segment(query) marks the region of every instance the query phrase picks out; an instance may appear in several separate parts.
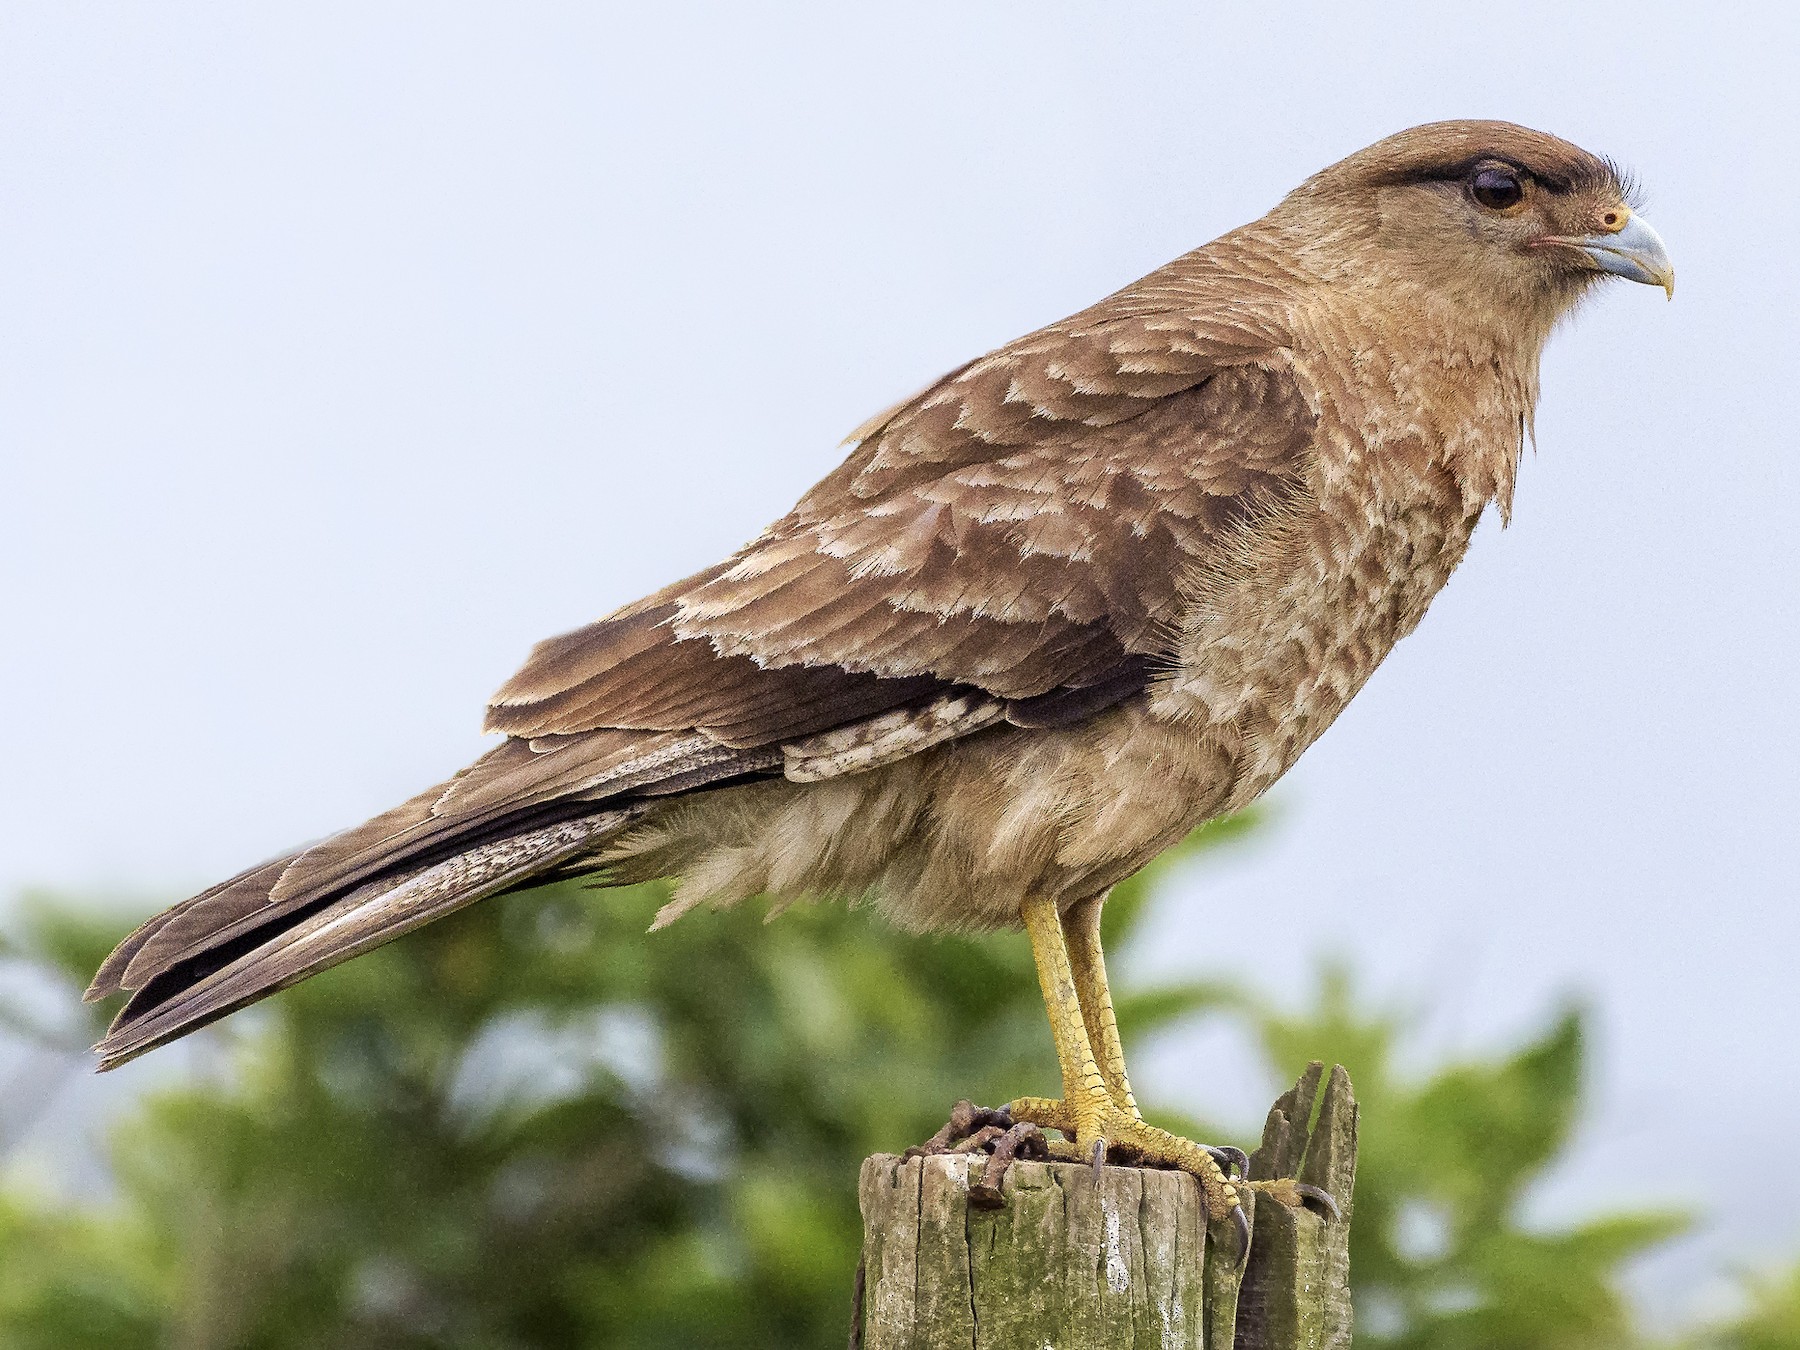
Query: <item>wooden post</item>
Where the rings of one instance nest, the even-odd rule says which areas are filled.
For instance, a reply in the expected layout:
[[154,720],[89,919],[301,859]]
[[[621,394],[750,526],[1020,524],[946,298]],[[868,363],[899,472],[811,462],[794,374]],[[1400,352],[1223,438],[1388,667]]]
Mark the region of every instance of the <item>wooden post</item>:
[[1323,1065],[1315,1061],[1269,1111],[1261,1145],[1251,1157],[1251,1178],[1291,1177],[1323,1188],[1338,1204],[1342,1217],[1329,1223],[1313,1212],[1267,1202],[1259,1208],[1237,1308],[1237,1348],[1243,1350],[1344,1350],[1351,1345],[1352,1314],[1349,1285],[1349,1231],[1352,1217],[1358,1111],[1344,1067],[1334,1066],[1320,1098]]
[[[1252,1177],[1291,1175],[1327,1189],[1343,1211],[1337,1223],[1246,1193],[1254,1230],[1249,1260],[1239,1268],[1231,1223],[1205,1224],[1198,1186],[1184,1173],[1110,1166],[1100,1171],[1068,1163],[1015,1162],[1006,1176],[1002,1209],[971,1206],[968,1189],[989,1163],[979,1152],[906,1159],[880,1154],[865,1160],[859,1180],[865,1241],[860,1334],[864,1350],[1110,1350],[1153,1345],[1163,1350],[1319,1350],[1349,1346],[1348,1229],[1354,1168],[1356,1111],[1347,1074],[1335,1068],[1320,1100],[1321,1065],[1314,1064],[1270,1112],[1262,1146],[1252,1158]],[[1319,1123],[1309,1128],[1317,1101]]]

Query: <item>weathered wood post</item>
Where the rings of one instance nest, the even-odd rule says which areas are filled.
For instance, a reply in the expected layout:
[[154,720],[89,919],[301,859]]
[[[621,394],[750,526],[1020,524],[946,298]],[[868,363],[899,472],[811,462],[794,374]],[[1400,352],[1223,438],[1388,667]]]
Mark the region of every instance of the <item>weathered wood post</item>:
[[1251,1158],[1251,1177],[1291,1176],[1323,1188],[1338,1202],[1341,1221],[1247,1194],[1254,1229],[1248,1260],[1237,1265],[1237,1239],[1229,1222],[1206,1227],[1198,1186],[1182,1173],[1111,1166],[1099,1171],[1068,1163],[1015,1162],[1005,1176],[1002,1208],[971,1206],[970,1189],[990,1164],[980,1152],[910,1158],[876,1154],[863,1164],[859,1188],[865,1228],[861,1315],[851,1343],[875,1350],[1105,1350],[1152,1346],[1165,1350],[1332,1350],[1349,1345],[1348,1238],[1355,1164],[1356,1110],[1347,1073],[1315,1063],[1270,1110],[1261,1146]]

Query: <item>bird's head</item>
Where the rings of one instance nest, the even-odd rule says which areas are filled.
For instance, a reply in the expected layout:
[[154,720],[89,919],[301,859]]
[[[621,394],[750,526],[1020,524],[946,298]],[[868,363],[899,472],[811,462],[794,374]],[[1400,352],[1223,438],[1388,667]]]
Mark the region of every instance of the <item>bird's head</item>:
[[1674,269],[1662,240],[1634,209],[1632,188],[1613,164],[1554,136],[1500,121],[1460,121],[1429,124],[1398,133],[1316,174],[1279,205],[1271,218],[1316,244],[1335,281],[1384,289],[1421,287],[1474,315],[1485,311],[1511,322],[1526,316],[1542,334],[1598,280],[1611,274],[1673,290]]

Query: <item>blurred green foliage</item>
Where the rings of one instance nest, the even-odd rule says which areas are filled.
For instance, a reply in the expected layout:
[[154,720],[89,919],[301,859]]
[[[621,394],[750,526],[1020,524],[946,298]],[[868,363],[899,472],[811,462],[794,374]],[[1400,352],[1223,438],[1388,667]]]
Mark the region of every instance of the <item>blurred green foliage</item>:
[[[1055,1087],[1055,1068],[1028,949],[1021,936],[916,939],[834,906],[803,907],[764,927],[753,908],[691,918],[651,937],[644,930],[666,894],[652,886],[597,893],[568,884],[486,903],[316,979],[217,1029],[178,1087],[149,1090],[106,1137],[113,1193],[76,1203],[35,1193],[27,1177],[0,1171],[0,1344],[11,1350],[261,1350],[265,1348],[834,1347],[843,1344],[859,1233],[854,1184],[861,1157],[926,1138],[958,1096],[993,1102]],[[1680,1228],[1676,1215],[1617,1215],[1553,1233],[1521,1226],[1520,1197],[1558,1159],[1578,1110],[1584,1047],[1581,1016],[1571,1010],[1518,1051],[1411,1080],[1394,1068],[1406,1025],[1358,1006],[1344,973],[1330,971],[1311,1010],[1286,1014],[1233,987],[1203,982],[1119,992],[1120,1021],[1133,1041],[1199,1015],[1242,1018],[1282,1078],[1316,1058],[1348,1065],[1364,1109],[1353,1255],[1361,1345],[1411,1350],[1589,1350],[1644,1345],[1616,1291],[1620,1266]],[[15,1032],[64,1044],[79,988],[119,932],[74,904],[26,906],[0,954],[55,982],[55,1017],[12,1010]],[[1745,1318],[1696,1342],[1718,1350],[1800,1348],[1800,1278],[1762,1288]],[[1215,825],[1116,893],[1105,914],[1114,950],[1128,942],[1167,867],[1251,828],[1244,818]],[[1218,1131],[1162,1115],[1164,1123],[1216,1139]]]
[[1751,1305],[1746,1315],[1698,1342],[1711,1350],[1789,1350],[1800,1345],[1800,1265],[1781,1277],[1755,1281],[1750,1285]]

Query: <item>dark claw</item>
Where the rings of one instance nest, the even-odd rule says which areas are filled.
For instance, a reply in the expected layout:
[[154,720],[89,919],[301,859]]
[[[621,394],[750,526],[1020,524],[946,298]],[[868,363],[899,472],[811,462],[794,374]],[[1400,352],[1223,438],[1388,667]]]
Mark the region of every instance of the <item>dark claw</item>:
[[1047,1157],[1048,1151],[1041,1129],[1031,1122],[1022,1122],[997,1135],[993,1142],[992,1155],[985,1168],[981,1180],[970,1185],[969,1202],[977,1208],[996,1209],[1004,1207],[1003,1187],[1006,1175],[1016,1157]]
[[1247,1260],[1251,1239],[1251,1229],[1249,1220],[1241,1204],[1235,1206],[1231,1212],[1231,1218],[1237,1234],[1238,1250],[1235,1265],[1241,1269]]
[[1237,1175],[1235,1179],[1244,1179],[1248,1177],[1249,1160],[1247,1155],[1243,1150],[1230,1146],[1203,1146],[1226,1174],[1228,1179],[1232,1179],[1230,1169],[1235,1167]]
[[1095,1183],[1098,1183],[1101,1171],[1106,1161],[1107,1143],[1103,1137],[1095,1141],[1092,1149],[1090,1162]]
[[1341,1221],[1341,1211],[1332,1196],[1322,1188],[1308,1183],[1296,1183],[1294,1188],[1309,1206],[1332,1221]]

